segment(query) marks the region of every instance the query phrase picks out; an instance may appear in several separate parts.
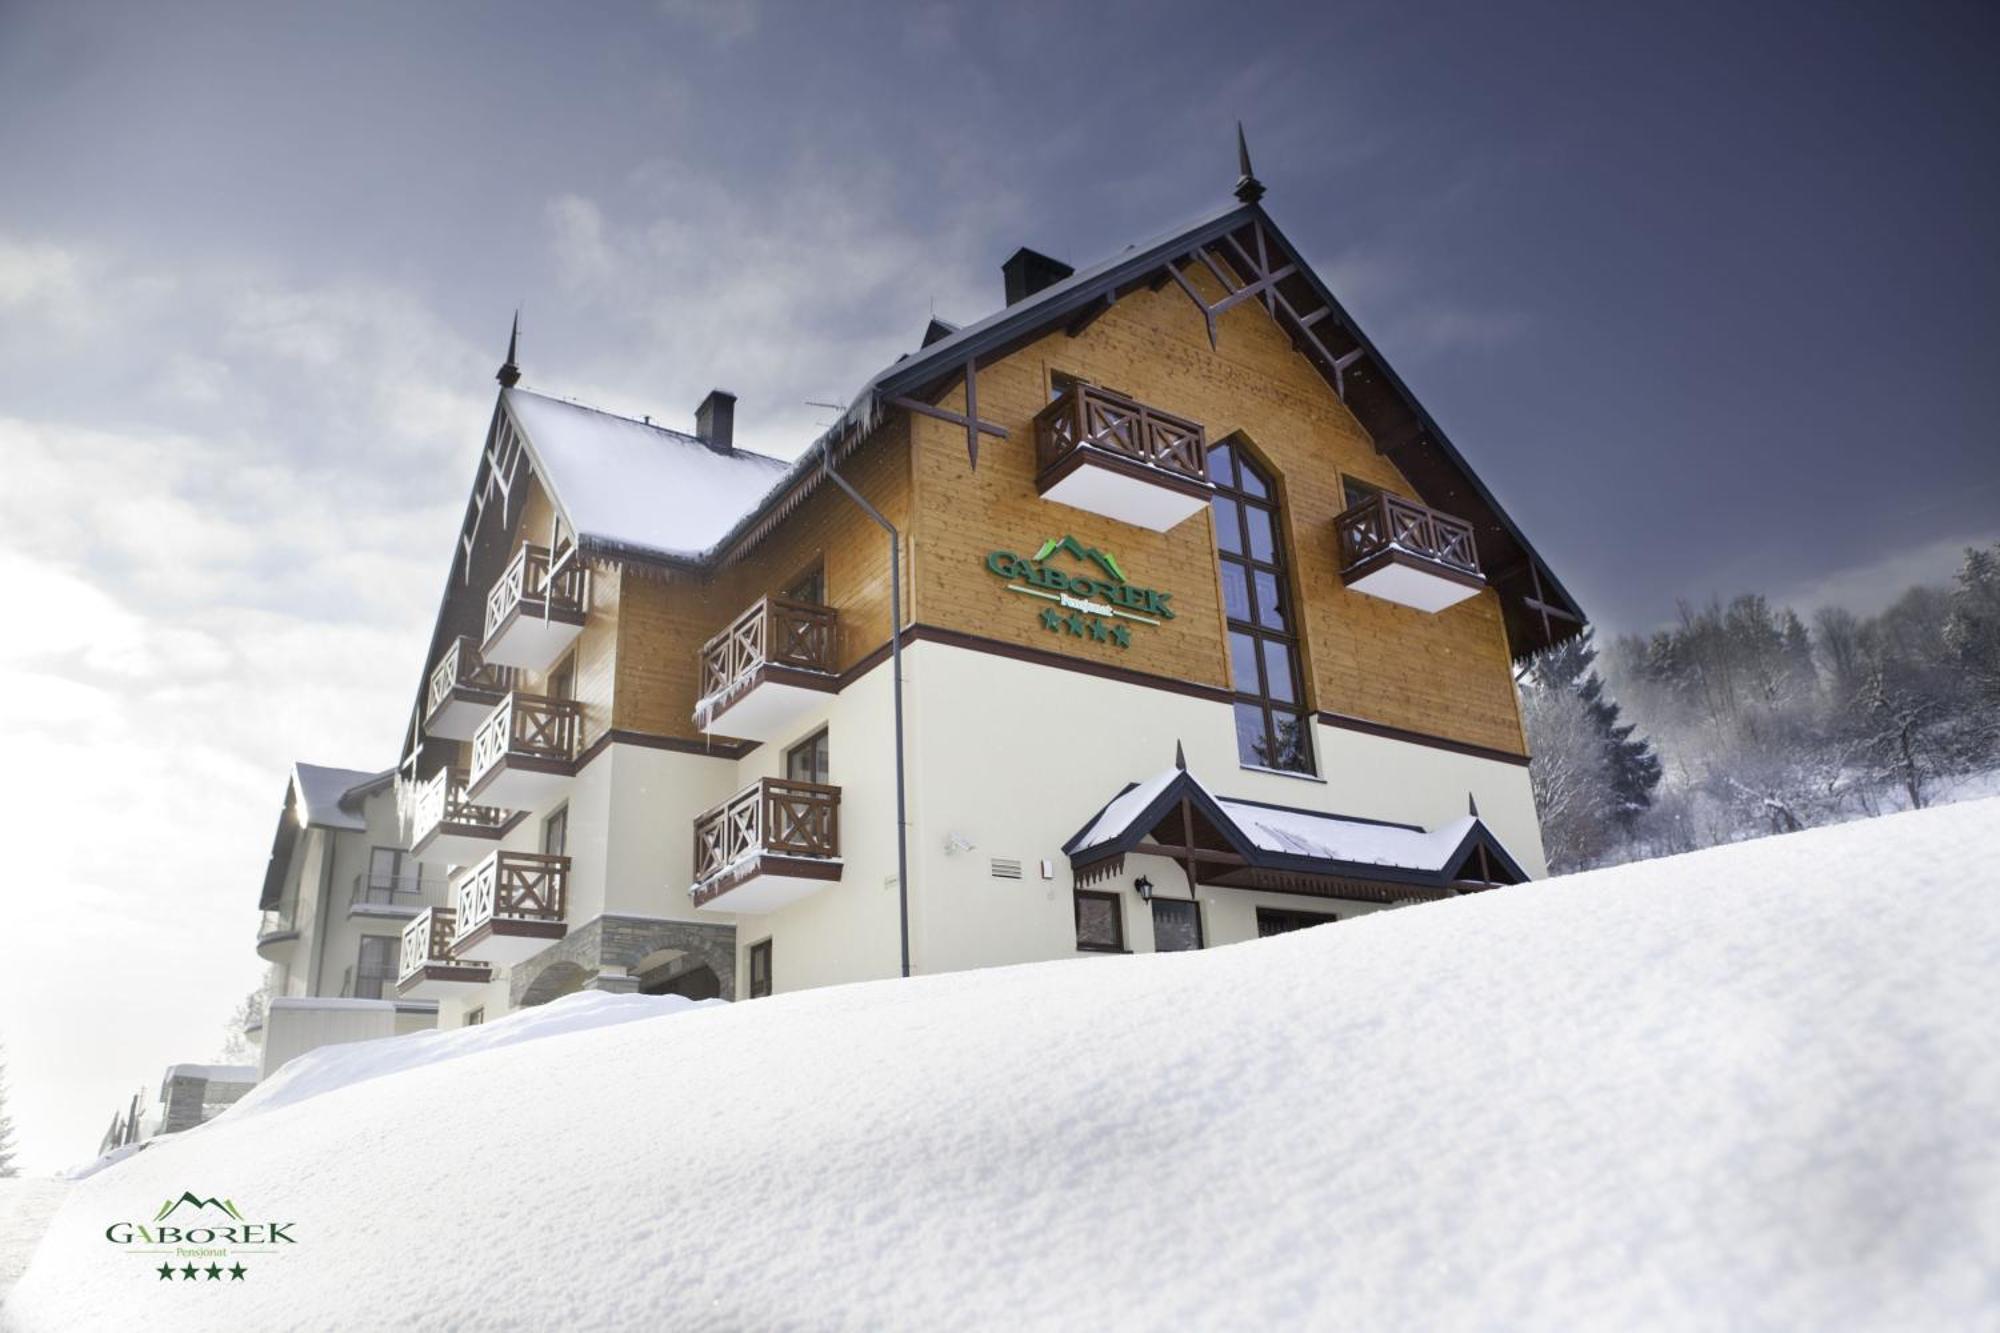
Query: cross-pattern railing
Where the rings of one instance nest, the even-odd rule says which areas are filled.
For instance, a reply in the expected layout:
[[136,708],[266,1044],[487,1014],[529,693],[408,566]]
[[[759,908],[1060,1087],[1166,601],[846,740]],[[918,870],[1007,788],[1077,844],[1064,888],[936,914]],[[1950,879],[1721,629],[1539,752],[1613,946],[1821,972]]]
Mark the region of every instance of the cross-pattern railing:
[[581,615],[586,610],[586,567],[569,550],[559,568],[553,568],[549,548],[527,543],[519,549],[489,593],[486,609],[485,632],[488,639],[517,607],[523,614],[542,615],[546,611],[562,610]]
[[726,629],[707,641],[701,652],[703,700],[727,697],[756,667],[771,664],[830,674],[835,671],[837,612],[831,607],[773,594],[754,603]]
[[457,914],[454,907],[434,905],[407,923],[402,931],[398,983],[406,981],[430,965],[485,968],[485,963],[457,957],[452,948],[452,941],[456,931]]
[[566,906],[566,889],[570,857],[526,852],[496,851],[463,876],[457,884],[455,895],[456,926],[454,940],[496,919],[562,921]]
[[468,636],[458,636],[452,640],[429,677],[426,701],[426,715],[433,713],[448,700],[455,688],[467,688],[495,694],[505,693],[513,687],[516,676],[515,668],[483,662],[476,646]]
[[413,809],[413,842],[420,842],[444,824],[496,830],[504,826],[510,813],[498,808],[474,803],[467,798],[468,775],[463,769],[448,768],[440,770],[418,788]]
[[1480,575],[1472,527],[1466,521],[1383,491],[1340,514],[1335,520],[1344,571],[1385,551],[1399,550],[1474,576]]
[[712,878],[748,856],[763,854],[830,860],[839,856],[838,816],[839,786],[765,777],[695,820],[695,878],[698,883]]
[[1080,446],[1094,447],[1193,481],[1205,482],[1205,435],[1203,426],[1095,386],[1073,383],[1035,418],[1038,469],[1047,470]]
[[515,692],[509,693],[474,733],[471,781],[476,783],[492,768],[510,756],[566,762],[575,759],[582,710],[577,702]]

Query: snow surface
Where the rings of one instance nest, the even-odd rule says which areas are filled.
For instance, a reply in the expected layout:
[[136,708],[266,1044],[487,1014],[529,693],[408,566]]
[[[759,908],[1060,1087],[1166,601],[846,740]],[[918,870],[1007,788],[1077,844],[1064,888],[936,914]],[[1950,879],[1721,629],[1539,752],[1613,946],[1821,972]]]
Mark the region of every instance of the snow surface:
[[[1993,1328],[2000,1315],[2000,1032],[1992,1002],[2000,965],[2000,802],[1984,801],[1762,840],[1390,912],[1201,953],[1103,957],[818,990],[551,1036],[343,1086],[169,1139],[74,1188],[5,1312],[23,1330],[117,1327],[884,1328]],[[137,1259],[108,1256],[103,1225],[196,1186],[295,1223],[299,1246],[236,1287],[163,1290]]]
[[542,466],[544,478],[579,535],[691,559],[710,550],[788,474],[791,464],[743,449],[720,454],[695,438],[661,427],[515,388],[503,389],[503,397]]
[[0,1178],[0,1300],[4,1300],[7,1292],[25,1269],[51,1218],[56,1212],[69,1188],[65,1181],[50,1179]]
[[349,791],[378,779],[384,775],[298,762],[293,767],[300,802],[302,823],[352,831],[366,829],[365,819],[359,812],[345,808],[341,802]]

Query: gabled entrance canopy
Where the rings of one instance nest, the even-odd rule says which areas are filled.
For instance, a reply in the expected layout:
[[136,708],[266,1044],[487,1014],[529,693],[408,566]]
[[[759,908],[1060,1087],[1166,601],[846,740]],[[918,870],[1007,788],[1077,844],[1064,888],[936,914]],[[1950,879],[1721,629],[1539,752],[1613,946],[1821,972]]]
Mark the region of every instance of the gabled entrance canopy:
[[1176,767],[1127,788],[1063,846],[1080,886],[1121,874],[1127,853],[1160,855],[1179,861],[1194,884],[1383,902],[1436,899],[1527,880],[1528,876],[1476,814],[1465,816],[1432,830],[1216,796],[1187,770]]

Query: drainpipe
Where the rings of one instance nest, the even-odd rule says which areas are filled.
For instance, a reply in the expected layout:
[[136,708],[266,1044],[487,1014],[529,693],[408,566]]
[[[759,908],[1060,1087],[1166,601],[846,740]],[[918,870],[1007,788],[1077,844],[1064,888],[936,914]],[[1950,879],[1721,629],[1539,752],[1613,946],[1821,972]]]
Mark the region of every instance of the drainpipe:
[[840,488],[871,520],[882,528],[889,537],[892,630],[891,637],[892,685],[895,757],[895,786],[901,974],[905,979],[911,975],[907,859],[906,787],[905,774],[903,682],[901,663],[901,633],[903,622],[901,611],[900,534],[894,525],[833,467],[832,440],[832,430],[821,441],[822,474]]

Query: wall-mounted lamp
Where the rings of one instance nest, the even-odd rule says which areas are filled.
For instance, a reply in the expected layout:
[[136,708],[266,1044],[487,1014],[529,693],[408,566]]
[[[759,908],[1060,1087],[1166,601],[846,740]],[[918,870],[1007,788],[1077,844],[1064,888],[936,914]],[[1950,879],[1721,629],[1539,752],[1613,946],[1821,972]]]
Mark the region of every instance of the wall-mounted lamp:
[[1143,902],[1150,902],[1154,887],[1150,879],[1142,875],[1134,883],[1134,887]]

